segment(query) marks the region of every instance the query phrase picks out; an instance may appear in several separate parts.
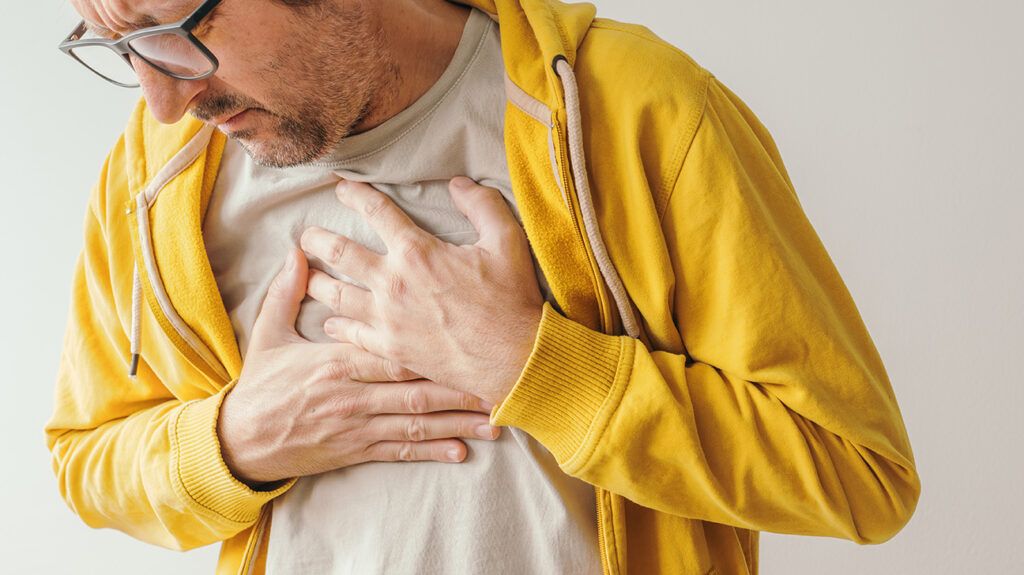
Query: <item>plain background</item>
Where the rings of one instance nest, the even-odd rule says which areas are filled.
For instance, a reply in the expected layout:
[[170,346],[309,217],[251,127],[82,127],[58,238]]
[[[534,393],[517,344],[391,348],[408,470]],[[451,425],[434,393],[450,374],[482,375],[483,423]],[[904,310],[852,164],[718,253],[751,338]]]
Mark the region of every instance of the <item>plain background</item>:
[[[863,547],[844,540],[763,534],[762,574],[897,574],[1024,573],[1024,514],[1020,360],[1024,354],[1024,110],[1024,42],[1019,38],[1024,9],[1018,0],[902,0],[741,2],[736,0],[597,0],[601,15],[644,24],[694,57],[746,100],[775,136],[807,213],[841,273],[886,364],[906,421],[924,486],[916,516],[898,536],[884,545]],[[118,532],[85,528],[59,497],[41,430],[50,413],[54,380],[87,197],[105,155],[123,127],[137,93],[105,85],[54,49],[77,21],[67,2],[31,1],[7,7],[5,32],[0,37],[0,109],[4,116],[0,142],[0,246],[4,278],[0,283],[0,363],[3,367],[2,423],[4,488],[0,540],[0,571],[7,573],[213,573],[217,545],[183,554],[148,546]]]

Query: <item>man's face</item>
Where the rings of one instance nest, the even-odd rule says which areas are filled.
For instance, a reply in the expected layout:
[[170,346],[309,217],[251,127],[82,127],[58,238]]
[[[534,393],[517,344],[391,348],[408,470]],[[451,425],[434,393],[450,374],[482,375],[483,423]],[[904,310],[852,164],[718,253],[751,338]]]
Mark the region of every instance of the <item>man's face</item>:
[[[395,69],[385,49],[379,15],[372,0],[322,0],[312,6],[299,8],[274,0],[223,0],[195,31],[196,36],[216,55],[221,65],[214,77],[197,81],[184,81],[165,76],[140,60],[132,57],[149,107],[155,117],[166,124],[178,121],[185,112],[216,126],[231,138],[236,139],[258,163],[279,168],[312,161],[326,154],[356,127],[373,107],[378,94],[386,94]],[[200,0],[139,0],[71,0],[77,10],[87,22],[123,35],[137,28],[130,23],[149,19],[164,24],[185,17],[201,4]]]

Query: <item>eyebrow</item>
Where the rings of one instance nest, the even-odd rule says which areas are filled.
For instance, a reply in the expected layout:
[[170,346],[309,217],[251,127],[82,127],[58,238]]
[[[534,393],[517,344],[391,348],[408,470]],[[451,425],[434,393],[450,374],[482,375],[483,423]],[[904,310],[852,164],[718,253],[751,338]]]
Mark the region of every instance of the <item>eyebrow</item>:
[[[161,25],[161,23],[151,16],[143,16],[142,18],[128,23],[128,32],[135,31],[141,29]],[[120,34],[100,25],[85,20],[85,27],[91,32],[99,36],[108,37],[112,37]]]

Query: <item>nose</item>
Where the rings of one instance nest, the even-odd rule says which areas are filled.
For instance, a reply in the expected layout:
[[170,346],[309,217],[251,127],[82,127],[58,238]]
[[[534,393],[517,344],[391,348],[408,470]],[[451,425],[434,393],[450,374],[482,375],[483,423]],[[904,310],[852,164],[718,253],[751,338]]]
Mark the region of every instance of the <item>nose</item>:
[[157,70],[140,58],[132,55],[131,59],[139,80],[147,106],[153,116],[163,124],[173,124],[180,120],[188,110],[189,104],[194,100],[195,96],[205,90],[208,84],[207,80],[180,80],[169,76]]

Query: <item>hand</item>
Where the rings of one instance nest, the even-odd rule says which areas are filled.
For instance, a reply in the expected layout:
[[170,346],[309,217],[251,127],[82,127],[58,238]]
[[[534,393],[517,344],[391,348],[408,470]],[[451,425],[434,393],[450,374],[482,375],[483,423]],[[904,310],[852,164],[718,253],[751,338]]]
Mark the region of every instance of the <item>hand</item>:
[[490,407],[476,397],[425,380],[396,363],[371,354],[352,345],[337,343],[312,343],[298,335],[294,326],[307,283],[308,265],[302,251],[292,250],[287,264],[274,280],[255,324],[245,364],[238,382],[225,397],[217,425],[224,461],[239,480],[253,485],[324,472],[368,461],[400,461],[431,460],[457,463],[466,457],[466,445],[457,438],[497,439],[499,430],[487,424]]
[[301,238],[302,248],[335,270],[370,288],[366,290],[316,270],[309,276],[308,295],[332,308],[339,315],[324,323],[327,335],[413,369],[428,379],[497,404],[505,398],[518,379],[531,352],[543,311],[543,302],[525,234],[498,191],[478,185],[466,178],[455,178],[450,185],[453,202],[478,231],[479,241],[474,245],[454,246],[417,227],[389,197],[366,184],[344,181],[338,185],[338,198],[347,206],[363,215],[387,247],[388,253],[381,256],[354,241],[319,228],[309,228]]

